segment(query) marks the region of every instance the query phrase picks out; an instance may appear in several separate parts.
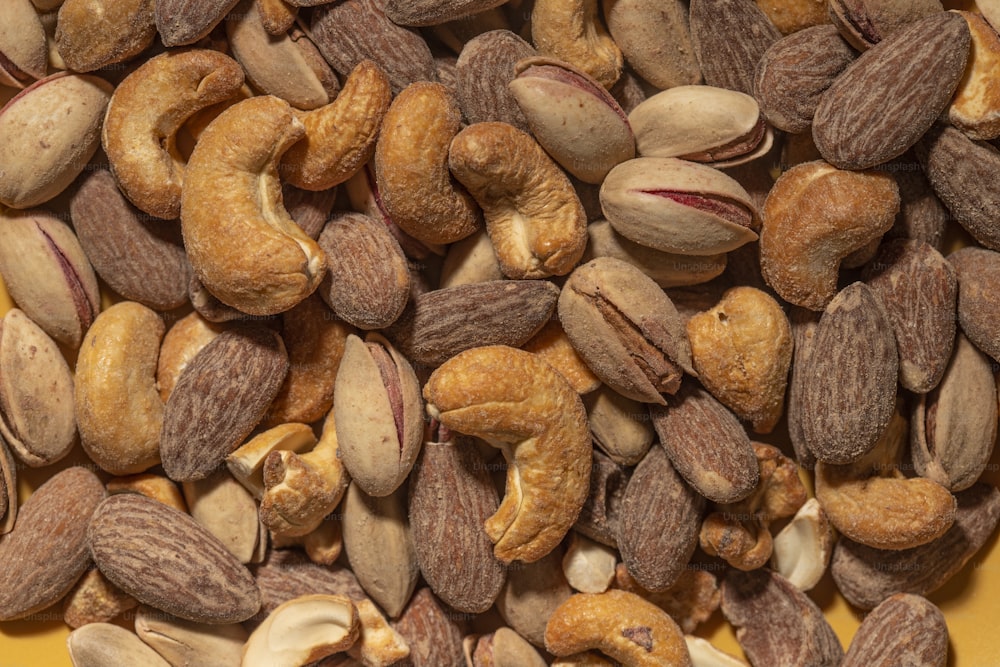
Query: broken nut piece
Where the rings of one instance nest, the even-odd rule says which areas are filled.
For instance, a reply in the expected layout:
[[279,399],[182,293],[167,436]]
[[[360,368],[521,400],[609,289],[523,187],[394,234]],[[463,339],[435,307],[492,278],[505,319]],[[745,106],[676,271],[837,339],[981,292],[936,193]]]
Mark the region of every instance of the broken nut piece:
[[296,667],[317,661],[332,654],[345,651],[355,643],[360,633],[360,622],[357,608],[347,596],[314,594],[297,597],[283,603],[273,610],[250,636],[243,649],[241,664],[245,667]]

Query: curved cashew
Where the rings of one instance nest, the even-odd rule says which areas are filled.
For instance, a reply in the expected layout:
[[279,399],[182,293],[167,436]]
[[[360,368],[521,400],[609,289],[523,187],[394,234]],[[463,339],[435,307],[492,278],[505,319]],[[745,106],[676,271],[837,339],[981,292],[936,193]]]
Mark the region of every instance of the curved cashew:
[[820,160],[797,165],[782,174],[769,192],[763,206],[760,236],[760,263],[764,280],[787,302],[821,311],[837,292],[837,282],[841,260],[891,229],[900,205],[898,188],[891,174],[869,171],[845,171]]
[[268,456],[276,451],[285,450],[296,452],[303,452],[316,445],[316,438],[310,426],[300,423],[288,423],[277,426],[255,436],[229,455],[226,460],[227,466],[234,477],[244,485],[257,499],[262,498],[265,488],[263,477],[263,469]]
[[338,443],[332,410],[324,424],[322,437],[311,451],[301,455],[289,450],[273,450],[265,460],[263,468],[264,491],[259,510],[261,519],[273,532],[283,536],[303,536],[315,530],[329,513],[333,511],[342,498],[350,480],[338,455]]
[[243,649],[241,666],[246,667],[296,667],[314,662],[332,654],[344,651],[353,646],[359,637],[360,625],[358,610],[350,599],[341,595],[317,595],[300,596],[283,603],[273,610],[250,636]]
[[582,257],[587,241],[585,211],[569,179],[530,135],[503,122],[483,122],[468,126],[454,137],[449,152],[449,166],[453,175],[465,186],[483,209],[488,232],[504,274],[510,278],[540,278],[569,273]]
[[428,413],[450,429],[481,438],[502,451],[509,464],[506,491],[498,511],[485,522],[485,530],[495,544],[494,555],[503,562],[535,562],[556,548],[577,518],[589,492],[592,448],[585,408],[579,396],[559,373],[534,354],[506,346],[485,346],[462,352],[436,369],[424,387]]
[[834,526],[840,533],[854,541],[877,549],[890,550],[908,549],[925,544],[943,535],[956,520],[957,500],[946,488],[931,480],[918,477],[909,479],[901,472],[900,467],[907,437],[907,422],[897,409],[888,427],[872,450],[856,462],[845,465],[817,463],[815,473],[816,496]]
[[823,576],[831,559],[834,545],[834,534],[831,524],[818,500],[811,497],[798,511],[790,522],[774,537],[771,559],[771,567],[801,590],[806,591],[811,590]]
[[699,538],[703,550],[710,555],[721,557],[734,567],[744,570],[752,570],[763,566],[771,556],[773,546],[769,526],[772,521],[793,515],[807,500],[806,491],[798,475],[797,463],[784,456],[776,447],[759,443],[752,443],[759,467],[759,481],[755,490],[749,497],[736,503],[722,505],[704,520]]
[[613,589],[599,594],[576,594],[561,604],[549,618],[545,633],[545,646],[548,651],[557,656],[565,656],[593,649],[599,650],[615,660],[629,667],[691,667],[690,656],[681,630],[666,612],[635,594]]
[[534,4],[531,15],[531,31],[532,41],[540,53],[566,61],[584,71],[609,89],[614,85],[621,75],[624,63],[623,54],[603,25],[597,0],[537,0]]
[[269,315],[286,311],[304,299],[318,287],[326,271],[325,255],[316,243],[298,227],[283,207],[277,161],[285,150],[301,138],[305,131],[287,103],[273,96],[258,96],[237,103],[218,116],[203,132],[189,160],[181,204],[181,219],[184,242],[194,272],[209,291],[226,304],[252,315]]
[[417,82],[406,87],[393,101],[382,125],[375,151],[375,170],[382,203],[390,217],[405,232],[424,242],[435,243],[451,243],[469,236],[483,225],[480,209],[466,191],[457,187],[448,169],[448,153],[450,144],[462,126],[462,113],[455,95],[443,83]]
[[124,194],[140,209],[158,218],[175,219],[180,215],[181,193],[185,170],[184,161],[176,145],[176,133],[188,118],[201,109],[234,97],[244,83],[243,70],[235,60],[216,51],[198,49],[164,53],[147,61],[119,84],[111,98],[102,130],[102,143],[114,175]]
[[390,105],[391,89],[388,77],[383,69],[373,61],[363,60],[352,70],[336,100],[317,109],[298,115],[305,128],[305,138],[290,147],[283,157],[280,172],[283,178],[293,186],[310,191],[325,190],[347,180],[366,164],[374,154],[379,130]]

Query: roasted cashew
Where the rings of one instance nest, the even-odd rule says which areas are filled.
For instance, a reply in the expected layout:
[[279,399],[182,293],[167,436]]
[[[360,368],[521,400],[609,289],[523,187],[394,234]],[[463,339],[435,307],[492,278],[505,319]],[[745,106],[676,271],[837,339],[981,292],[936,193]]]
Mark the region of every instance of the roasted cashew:
[[589,491],[592,447],[585,409],[579,396],[558,372],[532,353],[505,346],[485,346],[461,352],[436,369],[423,389],[429,414],[450,429],[478,437],[501,450],[509,464],[505,494],[498,511],[485,522],[485,530],[495,544],[494,555],[506,564],[516,560],[533,563],[556,548],[577,518]]
[[294,667],[314,662],[335,653],[344,651],[353,646],[359,637],[360,625],[358,610],[350,599],[341,595],[317,595],[296,597],[280,605],[272,611],[250,636],[243,648],[241,665],[245,667]]
[[603,25],[598,0],[535,0],[531,15],[531,31],[532,41],[540,53],[566,61],[584,71],[609,89],[614,85],[621,75],[624,63],[623,54]]
[[220,114],[203,132],[190,157],[181,205],[181,219],[184,244],[196,276],[212,294],[228,305],[253,315],[273,315],[287,310],[303,300],[318,287],[326,271],[325,255],[317,244],[298,227],[283,206],[277,162],[286,149],[304,136],[305,129],[286,102],[272,96],[258,96],[239,102]]
[[483,209],[488,233],[505,277],[517,279],[566,275],[576,266],[583,254],[587,240],[585,211],[569,179],[530,135],[505,123],[483,122],[468,126],[454,137],[449,152],[449,166],[454,177],[465,186]]
[[599,594],[576,594],[559,606],[549,618],[545,633],[545,649],[557,656],[565,656],[593,649],[599,650],[627,667],[691,667],[690,657],[681,629],[665,611],[635,594],[615,589]]
[[219,52],[203,49],[164,53],[149,60],[124,79],[115,90],[108,107],[102,131],[102,143],[119,186],[132,203],[148,214],[165,219],[174,219],[179,216],[185,167],[183,158],[176,145],[176,134],[185,121],[201,109],[234,97],[244,83],[244,73],[238,62]]

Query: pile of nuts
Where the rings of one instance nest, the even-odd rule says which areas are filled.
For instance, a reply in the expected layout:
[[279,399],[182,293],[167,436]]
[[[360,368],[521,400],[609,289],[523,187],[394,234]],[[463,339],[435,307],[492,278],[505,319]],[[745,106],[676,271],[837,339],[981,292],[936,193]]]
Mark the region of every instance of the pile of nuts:
[[[1000,4],[989,0],[976,12],[948,10],[937,0],[91,0],[7,0],[0,9],[0,273],[13,304],[0,325],[0,620],[29,619],[54,606],[71,629],[67,646],[74,665],[390,666],[593,665],[728,667],[748,664],[695,635],[719,609],[752,666],[947,664],[950,647],[945,617],[928,598],[971,560],[1000,522],[1000,489],[982,480],[997,438],[1000,282]],[[847,602],[868,613],[846,648],[808,592],[829,574]],[[26,466],[54,472],[20,504],[17,473]],[[959,229],[971,240],[947,256],[946,239]]]

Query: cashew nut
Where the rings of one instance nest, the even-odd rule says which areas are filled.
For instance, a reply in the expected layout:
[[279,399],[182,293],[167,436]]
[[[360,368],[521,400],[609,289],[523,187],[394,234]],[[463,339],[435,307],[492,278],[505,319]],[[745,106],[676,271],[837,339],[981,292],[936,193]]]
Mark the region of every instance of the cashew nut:
[[342,498],[350,480],[338,455],[338,443],[332,410],[324,423],[322,437],[311,451],[301,455],[289,450],[273,450],[265,460],[263,468],[264,492],[259,509],[261,520],[275,533],[285,536],[303,536],[315,530],[329,513],[334,510]]
[[505,276],[509,278],[539,278],[570,273],[581,258],[587,243],[585,211],[569,179],[529,134],[502,122],[483,122],[468,126],[454,137],[449,152],[449,166],[454,177],[465,186],[483,209],[488,233]]
[[584,71],[609,89],[614,85],[621,75],[624,63],[623,54],[603,25],[598,0],[537,0],[534,4],[531,15],[531,33],[532,41],[540,53],[566,61]]
[[293,598],[274,609],[250,636],[243,649],[241,666],[246,667],[297,667],[317,661],[327,656],[347,650],[357,641],[360,631],[360,622],[357,608],[347,596],[316,594]]
[[810,590],[819,582],[826,570],[832,556],[834,543],[834,534],[831,524],[818,500],[811,497],[798,511],[792,519],[773,539],[771,562],[772,568],[801,590],[806,591]]
[[681,630],[666,612],[635,594],[613,589],[599,594],[576,594],[559,606],[549,618],[545,633],[546,650],[557,656],[564,656],[593,649],[599,650],[615,660],[629,667],[692,667],[691,659]]
[[175,219],[180,215],[181,193],[185,170],[184,160],[176,145],[176,133],[186,120],[201,109],[234,97],[244,83],[243,70],[235,60],[213,50],[196,49],[164,53],[145,62],[118,85],[109,103],[102,131],[102,142],[113,173],[124,194],[140,209],[158,218]]
[[931,480],[919,477],[907,478],[900,469],[907,438],[907,421],[900,413],[898,407],[889,425],[873,449],[856,462],[845,465],[817,463],[815,473],[816,496],[834,526],[840,533],[854,541],[877,549],[890,550],[908,549],[928,543],[944,534],[956,520],[957,500],[946,488]]
[[300,423],[287,423],[273,428],[257,435],[229,455],[226,460],[230,472],[258,499],[263,496],[265,488],[263,477],[263,471],[266,459],[273,452],[280,450],[289,450],[295,452],[303,452],[316,445],[316,438],[310,426]]
[[594,541],[574,531],[570,535],[569,543],[562,561],[563,571],[569,584],[577,591],[585,593],[600,593],[606,591],[614,579],[617,557],[614,549]]
[[423,389],[428,413],[452,430],[478,437],[501,450],[509,464],[505,494],[498,511],[485,522],[486,532],[494,542],[494,555],[506,564],[516,560],[532,563],[552,551],[561,541],[580,513],[589,491],[592,447],[585,409],[579,396],[558,372],[534,354],[506,346],[485,346],[461,352],[436,369]]
[[287,102],[272,96],[260,96],[241,101],[220,114],[202,133],[189,160],[181,204],[181,220],[184,243],[196,277],[223,303],[253,315],[270,315],[286,311],[307,297],[318,287],[326,271],[325,256],[319,246],[296,225],[283,206],[278,167],[280,156],[306,133]]

